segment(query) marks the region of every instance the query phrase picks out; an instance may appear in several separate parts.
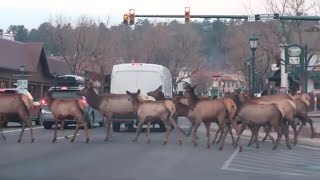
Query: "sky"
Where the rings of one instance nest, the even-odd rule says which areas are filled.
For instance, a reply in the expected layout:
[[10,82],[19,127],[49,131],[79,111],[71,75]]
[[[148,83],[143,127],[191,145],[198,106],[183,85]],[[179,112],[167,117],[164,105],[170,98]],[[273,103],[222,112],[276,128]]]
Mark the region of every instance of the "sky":
[[[189,6],[193,15],[199,14],[226,15],[238,15],[242,14],[246,15],[252,13],[247,7],[252,7],[249,9],[254,9],[255,13],[266,13],[263,7],[263,0],[125,0],[47,0],[17,0],[13,1],[7,0],[0,0],[0,28],[5,29],[12,24],[23,24],[29,29],[38,27],[42,23],[59,14],[66,15],[64,16],[75,18],[81,15],[86,15],[105,20],[109,18],[109,25],[119,25],[122,21],[123,14],[128,12],[130,7],[131,8],[135,9],[136,14],[184,14],[184,7]],[[167,18],[162,21],[168,20]],[[161,21],[159,18],[157,21]]]

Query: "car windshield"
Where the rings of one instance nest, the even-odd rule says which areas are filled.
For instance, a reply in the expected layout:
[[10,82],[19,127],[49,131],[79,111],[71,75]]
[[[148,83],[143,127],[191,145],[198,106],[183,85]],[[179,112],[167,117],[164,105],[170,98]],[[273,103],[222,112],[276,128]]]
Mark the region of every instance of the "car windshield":
[[52,96],[53,98],[66,99],[71,99],[80,98],[82,97],[76,94],[76,93],[80,91],[54,91],[53,93],[52,91]]

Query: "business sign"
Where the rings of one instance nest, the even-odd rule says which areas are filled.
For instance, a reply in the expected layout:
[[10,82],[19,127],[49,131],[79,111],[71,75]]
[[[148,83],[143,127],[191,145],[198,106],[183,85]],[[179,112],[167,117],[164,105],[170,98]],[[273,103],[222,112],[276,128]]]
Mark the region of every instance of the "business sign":
[[23,88],[27,89],[28,87],[28,80],[17,80],[17,88]]

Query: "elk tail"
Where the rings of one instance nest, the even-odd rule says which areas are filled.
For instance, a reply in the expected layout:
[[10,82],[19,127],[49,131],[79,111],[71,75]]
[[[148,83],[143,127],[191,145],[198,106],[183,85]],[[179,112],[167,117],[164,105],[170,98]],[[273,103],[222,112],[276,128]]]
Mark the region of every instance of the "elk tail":
[[21,94],[21,99],[26,107],[28,111],[32,106],[32,101],[31,100],[27,95]]

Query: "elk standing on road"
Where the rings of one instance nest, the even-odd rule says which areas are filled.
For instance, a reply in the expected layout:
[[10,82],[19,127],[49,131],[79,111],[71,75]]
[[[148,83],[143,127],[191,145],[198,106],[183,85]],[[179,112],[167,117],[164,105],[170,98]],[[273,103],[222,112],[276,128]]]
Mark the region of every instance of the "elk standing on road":
[[[139,119],[139,122],[138,127],[136,131],[136,135],[133,141],[137,141],[138,138],[143,124],[152,121],[159,119],[163,122],[166,128],[166,134],[165,139],[162,144],[167,144],[168,140],[168,138],[172,130],[171,123],[177,131],[178,142],[181,146],[182,142],[180,135],[180,128],[177,124],[175,120],[175,114],[176,112],[174,104],[170,101],[143,101],[139,99],[140,92],[140,88],[136,93],[132,93],[128,91],[125,92],[131,97],[130,100],[134,108],[134,110],[137,114]],[[148,125],[147,134],[147,143],[150,143],[150,125]]]
[[76,128],[73,136],[70,142],[74,142],[75,138],[80,127],[80,124],[84,126],[85,135],[87,144],[89,141],[88,128],[87,123],[84,119],[83,115],[85,108],[85,104],[79,99],[57,99],[53,97],[52,96],[52,91],[49,91],[48,94],[47,98],[46,98],[49,109],[52,113],[55,121],[55,125],[56,127],[54,133],[54,137],[52,141],[53,142],[55,142],[57,138],[58,121],[61,121],[61,127],[63,131],[64,120],[67,119],[75,118],[76,122]]
[[6,121],[7,120],[6,115],[11,114],[18,114],[21,120],[22,128],[21,132],[18,139],[18,142],[21,142],[22,138],[26,125],[30,128],[31,139],[31,143],[33,143],[35,139],[33,135],[32,122],[30,118],[29,117],[29,109],[32,105],[25,94],[14,94],[4,93],[0,95],[0,132],[3,139],[4,140],[6,140],[5,136],[4,136],[2,128],[4,121]]

